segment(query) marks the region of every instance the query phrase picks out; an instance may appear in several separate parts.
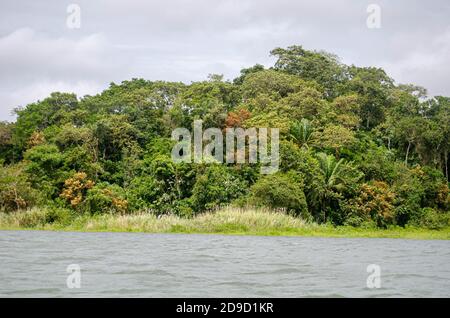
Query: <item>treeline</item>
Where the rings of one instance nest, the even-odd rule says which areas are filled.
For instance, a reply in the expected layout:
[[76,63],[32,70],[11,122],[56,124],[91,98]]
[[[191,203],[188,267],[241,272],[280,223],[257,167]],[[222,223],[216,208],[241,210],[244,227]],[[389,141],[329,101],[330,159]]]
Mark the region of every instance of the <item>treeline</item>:
[[[429,98],[424,88],[411,85],[398,85],[380,68],[343,65],[335,55],[292,46],[286,49],[277,48],[270,53],[277,58],[275,65],[267,70],[259,64],[242,70],[240,76],[232,81],[226,81],[219,75],[210,75],[208,80],[189,84],[138,79],[114,84],[100,94],[81,98],[69,93],[53,93],[45,99],[16,110],[17,122],[0,124],[0,209],[8,213],[37,206],[53,207],[73,214],[126,213],[137,211],[160,214],[174,214],[187,217],[226,204],[262,206],[283,210],[308,220],[358,226],[373,225],[383,227],[393,224],[439,228],[449,225],[449,206],[450,98],[440,96]],[[178,127],[191,128],[195,119],[203,119],[203,128],[252,127],[276,127],[280,129],[280,169],[276,174],[262,175],[258,164],[173,163],[171,132]],[[59,217],[56,211],[49,222]]]

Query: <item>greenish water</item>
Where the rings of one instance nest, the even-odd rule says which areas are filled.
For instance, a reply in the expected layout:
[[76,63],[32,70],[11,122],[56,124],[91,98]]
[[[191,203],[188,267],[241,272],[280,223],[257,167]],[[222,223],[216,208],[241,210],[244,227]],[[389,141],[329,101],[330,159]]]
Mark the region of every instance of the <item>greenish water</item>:
[[[0,297],[308,297],[312,296],[327,297],[450,297],[450,242],[437,240],[372,239],[360,238],[276,237],[126,233],[87,233],[32,231],[0,231]],[[80,288],[68,289],[66,281],[69,274],[66,270],[71,263],[80,266]],[[369,274],[366,267],[371,264],[379,265],[381,288],[368,288],[366,282]]]

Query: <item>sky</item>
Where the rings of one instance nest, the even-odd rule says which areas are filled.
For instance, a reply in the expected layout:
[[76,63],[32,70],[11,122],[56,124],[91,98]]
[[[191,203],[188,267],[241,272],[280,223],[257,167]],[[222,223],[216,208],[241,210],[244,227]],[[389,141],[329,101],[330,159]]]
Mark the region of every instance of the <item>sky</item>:
[[[241,69],[258,63],[271,67],[275,60],[269,53],[273,48],[300,45],[309,50],[322,50],[337,54],[345,64],[382,67],[398,83],[412,83],[427,88],[430,96],[437,95],[450,96],[450,1],[390,0],[383,1],[339,0],[290,1],[282,0],[172,0],[156,1],[118,0],[78,1],[44,0],[38,1],[0,0],[0,120],[13,121],[12,109],[46,98],[53,91],[74,92],[80,97],[95,94],[108,87],[109,83],[138,78],[186,82],[205,80],[209,74],[223,74],[227,80],[238,76]],[[375,4],[380,11],[372,11],[370,4]]]

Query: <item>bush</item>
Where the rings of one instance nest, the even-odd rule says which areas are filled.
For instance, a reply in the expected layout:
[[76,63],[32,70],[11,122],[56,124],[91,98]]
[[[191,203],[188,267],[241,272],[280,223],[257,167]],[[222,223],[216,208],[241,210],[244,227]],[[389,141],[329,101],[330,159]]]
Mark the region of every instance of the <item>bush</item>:
[[247,192],[247,183],[232,173],[230,169],[223,165],[218,164],[214,164],[206,167],[205,171],[197,177],[193,190],[192,200],[194,209],[201,211],[214,208],[223,204],[228,203]]
[[64,199],[70,203],[71,207],[75,209],[81,206],[84,201],[87,191],[93,187],[95,183],[87,178],[87,174],[83,172],[76,172],[72,177],[67,179],[64,184],[64,188],[60,195],[61,198]]
[[363,144],[369,149],[360,149],[361,153],[356,154],[356,163],[359,165],[360,169],[364,174],[365,180],[377,180],[384,181],[390,183],[393,178],[393,173],[394,167],[392,157],[393,157],[392,152],[382,147],[376,147],[371,143],[369,144]]
[[289,212],[299,215],[307,216],[308,214],[306,199],[303,189],[303,181],[299,175],[291,172],[292,173],[277,173],[265,176],[258,180],[251,188],[251,203],[252,203],[258,206],[265,206],[271,208],[285,209]]
[[423,188],[424,188],[425,194],[423,205],[435,208],[448,209],[449,207],[448,203],[450,202],[449,189],[447,181],[444,176],[442,172],[436,169],[426,166],[422,167],[417,167],[413,170],[418,176]]
[[28,175],[33,187],[40,190],[47,198],[54,199],[59,193],[60,188],[67,176],[68,171],[64,169],[64,161],[63,154],[61,153],[56,145],[42,144],[29,149],[25,152],[24,157],[26,164],[25,171]]
[[137,210],[147,209],[153,207],[155,202],[159,196],[163,193],[163,188],[161,185],[161,183],[152,176],[148,175],[138,177],[134,178],[129,185],[127,191],[127,198],[129,202],[130,208]]
[[392,187],[397,194],[396,201],[396,221],[398,225],[404,225],[411,221],[417,223],[422,216],[421,210],[427,207],[437,209],[448,210],[448,187],[445,179],[441,172],[429,167],[424,167],[416,166],[413,168],[409,168],[403,164],[397,164],[395,172],[396,177]]
[[124,198],[126,198],[125,191],[119,186],[115,185],[111,185],[107,183],[99,183],[87,192],[86,198],[85,202],[86,210],[92,214],[101,213],[124,213],[128,212],[128,201]]
[[131,181],[127,189],[128,198],[131,208],[139,210],[146,209],[150,209],[157,214],[166,214],[174,213],[177,208],[179,201],[191,197],[195,181],[195,171],[190,164],[173,162],[170,156],[158,154],[149,154],[145,156],[142,173]]
[[1,167],[0,172],[0,210],[8,212],[15,211],[32,207],[39,202],[39,194],[28,181],[27,175],[23,171],[22,165]]
[[183,199],[185,200],[180,200],[175,202],[174,213],[179,216],[182,217],[190,218],[190,217],[194,216],[194,211],[192,208],[192,200],[188,199]]
[[385,227],[394,222],[394,207],[395,193],[390,190],[389,186],[385,182],[379,181],[374,181],[374,182],[362,184],[359,189],[359,196],[350,200],[347,204],[343,205],[348,214],[346,222],[357,226],[357,222],[361,223],[372,220],[376,223],[378,227]]
[[419,218],[412,220],[412,224],[420,227],[424,227],[430,229],[436,229],[436,230],[448,227],[450,226],[450,213],[441,213],[432,208],[423,208],[420,212]]
[[71,210],[67,209],[54,207],[49,207],[51,208],[46,209],[45,218],[45,223],[58,223],[62,225],[69,225],[72,220],[74,216],[74,215]]
[[370,219],[366,219],[360,216],[356,215],[351,215],[349,216],[348,216],[344,223],[344,225],[349,226],[358,227],[366,229],[374,229],[378,227],[375,221],[374,221]]

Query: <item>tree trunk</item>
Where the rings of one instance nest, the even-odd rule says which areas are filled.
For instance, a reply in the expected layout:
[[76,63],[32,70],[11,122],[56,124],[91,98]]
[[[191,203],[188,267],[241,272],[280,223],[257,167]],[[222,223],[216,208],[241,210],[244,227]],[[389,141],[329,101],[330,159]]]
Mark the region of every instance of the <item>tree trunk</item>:
[[408,145],[405,158],[405,163],[407,166],[408,162],[408,158],[411,145],[411,143],[409,140]]
[[14,187],[14,191],[15,201],[17,209],[18,212],[20,210],[20,206],[18,198],[17,189],[15,185]]
[[445,172],[447,180],[449,180],[448,167],[448,153],[446,150],[444,153],[445,170]]
[[340,158],[340,153],[339,148],[335,148],[335,156],[338,161]]

